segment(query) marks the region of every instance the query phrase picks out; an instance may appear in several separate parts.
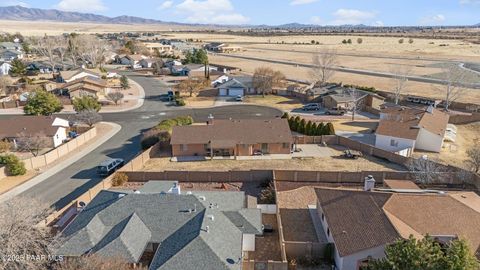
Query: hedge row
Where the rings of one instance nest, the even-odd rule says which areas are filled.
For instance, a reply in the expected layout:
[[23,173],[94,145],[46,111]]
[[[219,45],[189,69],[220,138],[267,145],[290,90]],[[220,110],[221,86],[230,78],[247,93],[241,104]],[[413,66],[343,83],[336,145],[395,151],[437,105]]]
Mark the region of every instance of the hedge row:
[[174,126],[180,126],[191,125],[193,122],[193,118],[190,116],[180,116],[175,118],[163,120],[158,125],[151,129],[145,132],[142,136],[141,143],[142,149],[147,149],[152,146],[159,142],[169,142],[171,137],[171,133]]
[[312,136],[331,135],[335,135],[334,125],[330,122],[325,124],[322,122],[318,124],[309,120],[308,122],[304,119],[303,119],[298,116],[294,117],[292,116],[290,117],[286,112],[281,118],[287,119],[291,130],[305,135]]

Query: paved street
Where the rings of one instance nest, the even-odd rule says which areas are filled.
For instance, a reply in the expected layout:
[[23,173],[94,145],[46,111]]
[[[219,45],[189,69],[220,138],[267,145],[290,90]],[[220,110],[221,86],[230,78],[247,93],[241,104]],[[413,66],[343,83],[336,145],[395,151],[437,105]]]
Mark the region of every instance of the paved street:
[[125,159],[127,161],[136,156],[140,151],[139,142],[141,133],[156,124],[163,119],[183,115],[190,115],[197,121],[204,121],[210,113],[220,119],[237,118],[267,118],[280,116],[281,112],[272,108],[248,105],[229,106],[204,109],[185,109],[168,106],[167,102],[162,102],[162,95],[166,93],[167,87],[158,80],[129,73],[129,77],[138,83],[144,88],[146,97],[143,106],[133,111],[118,113],[103,114],[103,121],[114,122],[122,126],[121,130],[108,141],[70,166],[53,176],[21,194],[21,195],[39,199],[50,203],[56,208],[61,208],[102,180],[95,172],[95,166],[108,157]]

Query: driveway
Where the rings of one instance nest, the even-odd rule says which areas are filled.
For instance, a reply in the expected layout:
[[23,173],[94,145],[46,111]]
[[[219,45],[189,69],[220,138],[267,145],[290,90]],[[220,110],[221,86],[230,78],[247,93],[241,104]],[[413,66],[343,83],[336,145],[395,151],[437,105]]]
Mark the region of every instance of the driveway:
[[140,151],[140,134],[164,119],[182,115],[190,115],[198,122],[205,121],[209,114],[213,114],[216,118],[221,119],[269,118],[281,116],[281,111],[272,108],[249,105],[226,106],[202,109],[187,109],[168,106],[168,102],[162,101],[169,87],[159,80],[128,72],[118,72],[128,76],[143,87],[145,91],[145,101],[141,107],[135,110],[126,112],[102,114],[103,121],[114,122],[121,125],[122,129],[109,140],[82,158],[51,177],[20,194],[26,196],[50,203],[55,208],[61,208],[100,182],[103,178],[96,175],[95,168],[99,163],[108,158],[122,158],[128,161],[135,157]]

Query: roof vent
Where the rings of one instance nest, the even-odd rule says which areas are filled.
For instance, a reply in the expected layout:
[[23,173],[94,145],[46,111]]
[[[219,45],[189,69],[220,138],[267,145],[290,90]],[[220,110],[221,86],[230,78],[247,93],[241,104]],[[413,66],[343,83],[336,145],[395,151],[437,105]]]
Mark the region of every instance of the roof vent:
[[122,194],[118,194],[118,198],[121,198],[125,197],[126,194],[120,193]]
[[372,191],[375,187],[375,180],[372,175],[367,175],[369,176],[365,177],[364,187],[364,191]]
[[208,215],[207,217],[212,221],[214,221],[214,215]]
[[200,200],[205,201],[206,199],[206,197],[204,196],[199,196],[199,198]]
[[187,191],[186,194],[188,195],[192,195],[192,192],[191,191]]
[[433,114],[433,109],[435,108],[431,105],[427,107],[426,112],[431,113],[429,114]]
[[209,232],[209,226],[206,226],[205,230],[208,234]]
[[207,122],[207,125],[213,125],[214,123],[214,116],[211,114],[209,114]]

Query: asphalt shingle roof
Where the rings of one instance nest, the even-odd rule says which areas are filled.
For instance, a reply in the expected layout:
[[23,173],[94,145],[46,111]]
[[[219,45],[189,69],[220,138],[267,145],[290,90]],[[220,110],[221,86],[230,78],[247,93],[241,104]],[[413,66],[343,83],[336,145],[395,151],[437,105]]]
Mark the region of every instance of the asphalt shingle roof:
[[159,244],[149,269],[180,269],[184,270],[193,269],[198,269],[200,263],[210,267],[201,269],[240,269],[240,265],[236,263],[242,254],[242,233],[261,235],[261,213],[259,209],[245,209],[245,194],[241,192],[201,192],[183,195],[152,193],[123,193],[108,191],[101,191],[92,201],[74,220],[63,232],[65,240],[57,250],[57,254],[61,254],[69,256],[80,256],[89,252],[107,256],[122,256],[131,262],[139,261],[148,243]]

